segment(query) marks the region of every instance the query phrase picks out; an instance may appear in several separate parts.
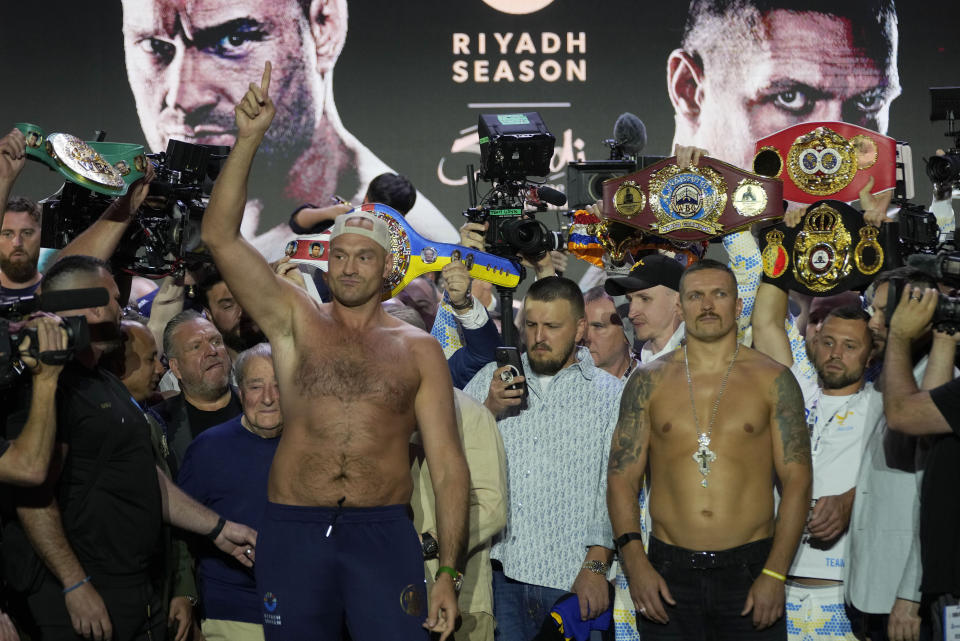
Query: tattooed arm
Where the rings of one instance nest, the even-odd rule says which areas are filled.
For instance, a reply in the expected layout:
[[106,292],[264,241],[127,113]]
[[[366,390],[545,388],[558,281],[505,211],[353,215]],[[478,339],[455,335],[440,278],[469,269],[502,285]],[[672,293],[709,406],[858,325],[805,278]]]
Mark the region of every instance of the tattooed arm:
[[[612,439],[608,469],[607,505],[615,536],[640,531],[640,517],[638,499],[647,462],[650,433],[650,401],[660,375],[659,363],[638,368],[629,379],[622,393],[619,416]],[[674,602],[664,579],[656,572],[647,559],[642,542],[638,540],[625,544],[619,551],[623,568],[628,578],[631,597],[638,612],[654,621],[666,623],[668,619],[661,597],[670,604]]]
[[[810,445],[801,390],[792,373],[780,367],[779,373],[768,389],[771,407],[770,420],[771,443],[774,467],[782,486],[782,491],[772,547],[764,567],[783,576],[787,574],[797,548],[807,515],[811,494],[812,475]],[[784,615],[785,587],[783,581],[762,573],[751,586],[742,614],[753,613],[753,623],[758,628],[767,628]]]

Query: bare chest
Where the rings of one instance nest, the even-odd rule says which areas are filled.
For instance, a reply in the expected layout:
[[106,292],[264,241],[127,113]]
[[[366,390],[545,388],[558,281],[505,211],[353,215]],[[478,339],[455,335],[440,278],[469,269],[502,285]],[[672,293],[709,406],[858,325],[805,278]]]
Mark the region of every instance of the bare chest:
[[391,411],[402,413],[410,410],[419,384],[419,374],[413,358],[401,341],[387,336],[366,337],[332,334],[310,342],[310,347],[299,350],[294,382],[303,398],[332,397],[345,406],[375,405],[385,407]]

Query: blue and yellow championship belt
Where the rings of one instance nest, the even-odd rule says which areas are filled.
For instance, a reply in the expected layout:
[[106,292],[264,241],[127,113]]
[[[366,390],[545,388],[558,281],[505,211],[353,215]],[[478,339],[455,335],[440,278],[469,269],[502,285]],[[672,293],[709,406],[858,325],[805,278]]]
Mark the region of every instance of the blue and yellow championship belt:
[[865,222],[861,213],[846,203],[832,200],[821,200],[810,205],[797,227],[789,228],[782,222],[760,233],[763,268],[763,281],[787,290],[791,290],[817,297],[830,296],[850,290],[862,290],[872,282],[875,274],[884,268],[887,256],[884,250],[888,225],[881,230]]
[[[384,283],[384,300],[395,296],[417,277],[428,272],[441,270],[443,266],[455,260],[463,262],[472,278],[486,281],[498,286],[514,288],[520,283],[520,267],[509,259],[453,244],[433,242],[417,234],[403,216],[389,206],[378,203],[369,203],[361,206],[361,210],[377,215],[386,222],[391,234],[391,242],[393,269]],[[292,258],[290,262],[314,265],[323,270],[327,271],[330,231],[321,234],[300,237],[287,243],[284,254]]]
[[698,165],[680,169],[676,163],[676,157],[670,157],[632,174],[607,180],[603,184],[603,215],[606,220],[621,223],[650,234],[678,241],[704,241],[746,228],[757,222],[784,216],[782,199],[783,187],[781,180],[750,173],[716,159],[703,156]]
[[783,196],[789,201],[808,204],[827,198],[839,201],[849,202],[859,199],[859,191],[874,177],[873,193],[894,189],[896,182],[896,141],[874,131],[843,122],[808,122],[789,127],[757,141],[753,167],[756,173],[783,179]]
[[64,133],[46,133],[39,126],[28,123],[16,123],[16,127],[25,135],[27,157],[45,164],[69,181],[96,192],[111,196],[120,196],[125,194],[130,185],[145,174],[148,160],[141,145],[126,143],[83,141],[73,135]]

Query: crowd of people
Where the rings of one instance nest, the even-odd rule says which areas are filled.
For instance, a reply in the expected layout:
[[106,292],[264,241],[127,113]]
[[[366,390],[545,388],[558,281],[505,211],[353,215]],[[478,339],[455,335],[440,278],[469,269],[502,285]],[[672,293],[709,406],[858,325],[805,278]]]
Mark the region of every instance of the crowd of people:
[[[326,271],[266,258],[241,232],[257,150],[277,153],[270,123],[294,116],[288,95],[271,91],[271,63],[236,104],[234,145],[210,196],[201,234],[213,260],[178,280],[170,277],[144,295],[109,260],[150,190],[151,170],[39,272],[40,208],[13,188],[25,162],[23,135],[15,129],[0,141],[0,297],[103,288],[107,303],[29,316],[16,338],[22,374],[4,380],[0,464],[3,579],[0,594],[0,640],[427,639],[527,641],[534,639],[935,639],[957,612],[960,589],[960,421],[955,334],[932,322],[947,284],[916,268],[881,271],[865,290],[811,300],[760,280],[761,252],[750,230],[724,237],[728,262],[704,258],[688,266],[667,253],[638,254],[628,272],[590,274],[580,285],[562,275],[567,258],[558,252],[522,257],[536,276],[518,307],[519,367],[499,359],[501,301],[457,259],[384,302],[382,284],[392,268],[390,230],[382,218],[341,203],[297,208],[288,224],[295,234],[330,233]],[[705,153],[745,167],[753,140],[792,121],[833,116],[882,129],[896,93],[896,13],[885,1],[858,30],[850,25],[863,17],[818,4],[799,11],[754,2],[737,6],[694,0],[683,44],[668,64],[678,166],[696,165]],[[775,81],[751,117],[729,78],[743,67],[714,65],[723,33],[780,43],[783,30],[795,35],[787,55],[798,74],[825,62],[815,45],[802,49],[812,24],[835,45],[857,48],[858,73],[844,76],[851,85],[807,92]],[[363,201],[385,203],[404,215],[416,207],[417,189],[390,171],[370,179]],[[864,217],[880,226],[887,218],[888,196],[861,193]],[[483,225],[466,223],[459,237],[464,248],[484,250]],[[82,317],[90,336],[67,332],[61,318]]]

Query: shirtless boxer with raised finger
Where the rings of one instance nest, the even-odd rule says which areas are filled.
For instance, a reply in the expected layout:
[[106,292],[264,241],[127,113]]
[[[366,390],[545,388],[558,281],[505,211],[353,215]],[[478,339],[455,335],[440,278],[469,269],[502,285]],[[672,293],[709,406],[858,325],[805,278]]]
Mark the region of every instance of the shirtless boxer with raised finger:
[[[270,66],[267,62],[260,85],[253,84],[236,109],[237,141],[216,183],[203,222],[203,240],[210,249],[227,285],[271,342],[286,425],[270,472],[267,509],[258,541],[257,585],[262,598],[266,640],[340,639],[344,621],[354,641],[390,639],[427,639],[426,627],[447,639],[458,616],[455,589],[467,535],[468,473],[456,426],[450,375],[439,344],[431,336],[387,315],[380,307],[381,285],[390,268],[390,239],[385,222],[370,213],[352,212],[339,216],[332,229],[328,277],[333,302],[318,305],[302,290],[274,274],[263,258],[240,234],[248,174],[254,157],[276,110],[269,96]],[[427,614],[421,547],[406,509],[413,488],[407,446],[414,428],[420,429],[436,495],[440,566]]]

